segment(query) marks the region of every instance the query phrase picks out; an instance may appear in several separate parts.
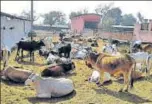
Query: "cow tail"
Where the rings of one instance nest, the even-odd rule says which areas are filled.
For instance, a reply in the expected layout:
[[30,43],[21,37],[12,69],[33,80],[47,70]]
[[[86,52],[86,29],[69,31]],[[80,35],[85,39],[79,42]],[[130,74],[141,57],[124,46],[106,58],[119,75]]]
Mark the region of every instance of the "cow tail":
[[133,66],[131,72],[131,78],[130,83],[130,87],[133,88],[134,78],[135,73],[134,75],[136,68],[136,63],[134,59]]
[[147,66],[146,70],[146,74],[147,72],[150,76],[150,72],[151,66],[150,61],[152,57],[152,55],[149,55],[146,61]]

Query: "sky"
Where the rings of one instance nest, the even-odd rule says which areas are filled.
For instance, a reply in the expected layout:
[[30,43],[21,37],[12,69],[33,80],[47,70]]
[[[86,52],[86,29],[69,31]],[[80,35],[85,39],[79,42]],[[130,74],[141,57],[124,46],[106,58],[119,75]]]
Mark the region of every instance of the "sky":
[[[87,8],[89,11],[89,13],[93,13],[96,6],[100,4],[107,4],[112,2],[114,3],[114,7],[119,7],[122,11],[123,14],[127,14],[131,13],[136,17],[137,12],[141,12],[141,13],[144,17],[148,19],[152,19],[152,11],[151,13],[152,7],[152,1],[34,1],[34,10],[36,11],[36,15],[44,14],[50,12],[48,11],[57,10],[64,12],[66,15],[67,21],[68,19],[68,17],[71,12],[72,11],[76,11],[81,10],[85,8]],[[4,12],[12,14],[22,15],[21,14],[23,10],[28,11],[30,11],[31,1],[1,1],[1,11]],[[43,18],[39,18],[36,22],[35,20],[35,24],[42,24],[43,22]]]

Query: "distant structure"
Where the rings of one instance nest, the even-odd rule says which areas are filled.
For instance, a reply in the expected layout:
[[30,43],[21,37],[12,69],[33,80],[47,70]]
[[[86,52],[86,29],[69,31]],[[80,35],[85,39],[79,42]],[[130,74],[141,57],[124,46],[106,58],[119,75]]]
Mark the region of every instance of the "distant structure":
[[78,15],[74,17],[71,18],[71,30],[76,33],[81,33],[87,30],[94,30],[98,28],[98,25],[101,19],[101,15],[92,13],[87,13],[89,14],[84,14]]
[[133,26],[127,26],[117,25],[113,25],[112,28],[114,30],[110,31],[107,31],[99,30],[99,36],[102,38],[106,39],[110,39],[122,41],[132,41],[139,40],[143,42],[144,43],[152,43],[152,20],[148,20],[147,22],[141,23],[137,23]]
[[40,31],[38,30],[43,31],[68,31],[70,29],[68,25],[52,25],[50,28],[50,25],[42,25],[34,24],[33,27],[34,30],[36,30]]
[[23,18],[22,18],[15,16],[2,12],[0,12],[1,18],[1,50],[4,47],[8,49],[8,50],[12,50],[10,49],[15,46],[17,42],[18,42],[22,39],[20,38],[27,37],[29,32],[30,32],[31,28],[31,20],[30,20]]

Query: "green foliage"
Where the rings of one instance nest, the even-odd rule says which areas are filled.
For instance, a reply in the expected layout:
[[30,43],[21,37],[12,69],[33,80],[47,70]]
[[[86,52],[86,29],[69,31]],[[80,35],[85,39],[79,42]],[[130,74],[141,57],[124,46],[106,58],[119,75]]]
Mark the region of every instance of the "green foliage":
[[49,24],[51,26],[57,24],[63,24],[61,25],[66,24],[65,14],[60,11],[52,11],[43,15],[44,19],[43,23],[45,24]]
[[103,21],[102,22],[102,27],[104,30],[111,31],[112,30],[111,26],[115,24],[115,20],[113,18],[109,17],[108,17]]
[[76,12],[72,11],[69,16],[70,19],[76,16],[83,14],[88,14],[88,8],[85,8]]
[[113,3],[110,3],[106,5],[100,4],[95,8],[95,12],[98,14],[102,15],[102,18],[108,11],[109,10],[110,10],[113,5]]
[[107,5],[103,5],[101,4],[96,7],[95,10],[96,13],[102,15],[102,21],[101,25],[98,25],[102,27],[102,29],[110,31],[112,29],[111,26],[114,25],[119,25],[121,22],[122,15],[121,17],[122,12],[120,8],[112,8],[113,4],[114,3],[110,3]]
[[113,8],[109,10],[108,11],[106,15],[106,17],[110,17],[114,19],[115,23],[115,25],[119,25],[121,22],[122,15],[121,17],[122,12],[120,8]]
[[136,22],[136,18],[131,14],[127,14],[123,15],[121,24],[127,26],[133,26]]
[[[27,19],[31,19],[31,11],[27,11],[23,10],[20,17],[23,17]],[[33,21],[35,21],[40,17],[36,16],[36,12],[34,11],[33,11]]]

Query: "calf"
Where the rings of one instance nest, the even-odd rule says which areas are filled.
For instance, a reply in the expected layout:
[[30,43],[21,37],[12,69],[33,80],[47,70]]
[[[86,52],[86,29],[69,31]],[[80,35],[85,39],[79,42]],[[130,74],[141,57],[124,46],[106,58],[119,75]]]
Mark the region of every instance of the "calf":
[[68,44],[59,48],[58,49],[59,56],[62,57],[62,53],[64,53],[64,57],[69,58],[70,56],[71,48],[71,44]]
[[40,50],[41,46],[45,46],[44,42],[42,40],[40,41],[36,41],[32,40],[34,41],[19,41],[19,43],[17,43],[17,45],[18,47],[16,56],[15,61],[19,55],[20,48],[21,50],[22,48],[22,52],[21,61],[23,58],[23,50],[29,51],[30,53],[30,60],[31,62],[31,57],[33,52],[33,62],[34,60],[34,51],[39,50]]
[[53,66],[49,67],[45,69],[41,72],[41,76],[45,77],[54,76],[52,77],[60,76],[74,69],[75,68],[75,64],[72,62],[68,63],[65,63]]

